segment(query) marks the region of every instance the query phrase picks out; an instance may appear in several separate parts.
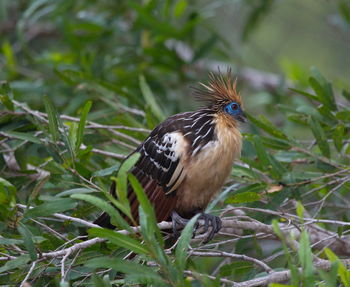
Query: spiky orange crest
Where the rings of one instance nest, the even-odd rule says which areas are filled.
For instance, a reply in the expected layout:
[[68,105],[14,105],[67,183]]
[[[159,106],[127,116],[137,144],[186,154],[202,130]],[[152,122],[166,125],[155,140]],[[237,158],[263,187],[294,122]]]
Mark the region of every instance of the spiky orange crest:
[[218,106],[226,104],[230,102],[236,102],[241,105],[241,99],[240,94],[236,91],[237,82],[233,75],[232,70],[228,69],[226,74],[222,74],[219,69],[218,73],[209,73],[209,80],[208,84],[200,83],[201,88],[195,88],[194,90],[195,96],[198,100],[214,106]]

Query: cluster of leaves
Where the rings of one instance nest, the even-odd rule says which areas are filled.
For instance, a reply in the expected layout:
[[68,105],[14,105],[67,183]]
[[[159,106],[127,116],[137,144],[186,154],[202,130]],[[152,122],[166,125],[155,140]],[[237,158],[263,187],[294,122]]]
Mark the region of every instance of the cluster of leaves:
[[[272,226],[279,239],[273,247],[255,237],[256,232],[248,231],[240,238],[226,234],[215,238],[216,245],[202,245],[191,240],[195,218],[187,225],[176,245],[170,249],[156,223],[154,213],[138,182],[128,172],[138,155],[123,161],[154,126],[170,114],[188,107],[188,102],[179,99],[186,84],[208,71],[197,72],[196,63],[208,56],[218,55],[225,58],[225,50],[217,44],[226,44],[218,33],[212,30],[207,39],[196,37],[196,31],[203,28],[205,15],[188,1],[148,1],[142,5],[135,1],[60,1],[38,0],[25,5],[19,1],[9,8],[17,13],[17,37],[7,38],[2,45],[4,67],[0,72],[1,78],[8,80],[0,86],[0,284],[19,284],[25,279],[34,286],[58,285],[62,286],[144,284],[155,286],[220,286],[233,281],[245,281],[265,275],[249,261],[227,261],[220,257],[190,257],[189,248],[215,249],[252,256],[260,260],[271,256],[276,258],[269,263],[274,271],[291,269],[291,284],[334,286],[340,282],[349,287],[349,274],[346,267],[329,248],[319,254],[311,248],[310,236],[302,222],[305,216],[348,222],[348,196],[350,185],[350,126],[349,91],[334,91],[333,87],[316,69],[312,69],[306,90],[294,89],[270,92],[286,98],[291,94],[300,99],[298,107],[280,104],[276,106],[284,127],[277,126],[268,116],[248,115],[250,123],[246,133],[241,161],[233,168],[231,177],[225,189],[208,208],[208,212],[220,213],[225,207],[248,207],[252,210],[285,211],[296,213],[301,219],[296,223],[302,230],[298,249],[291,248],[273,215],[251,211],[248,216]],[[127,179],[131,182],[140,202],[141,225],[138,231],[131,228],[122,215],[132,221],[126,191]],[[242,33],[245,39],[274,2],[260,0],[252,9]],[[125,233],[87,226],[103,211],[107,212],[116,226]],[[88,241],[80,236],[87,233],[92,240],[98,237],[106,240],[58,256],[54,253]],[[332,262],[331,271],[317,271],[312,257],[317,255]],[[321,227],[342,237],[348,233],[347,226],[322,223]],[[194,51],[191,59],[184,59],[174,48],[179,43],[187,45]],[[118,201],[107,192],[113,179],[117,186]],[[305,206],[297,212],[292,204],[296,199]],[[341,6],[344,16],[348,10],[345,1]],[[293,129],[302,131],[304,135],[296,137]],[[131,251],[133,260],[122,260]],[[305,271],[302,275],[298,267]]]

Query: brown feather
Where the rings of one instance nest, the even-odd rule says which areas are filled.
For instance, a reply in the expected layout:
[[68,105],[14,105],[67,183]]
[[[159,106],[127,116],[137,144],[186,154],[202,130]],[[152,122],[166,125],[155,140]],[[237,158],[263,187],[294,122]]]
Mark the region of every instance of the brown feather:
[[[173,210],[182,215],[189,215],[204,210],[215,194],[219,192],[230,172],[234,160],[240,156],[242,140],[237,121],[230,115],[224,112],[223,107],[228,103],[235,102],[242,105],[240,94],[236,90],[237,83],[230,68],[226,74],[224,75],[219,72],[210,74],[208,84],[201,84],[201,88],[195,89],[195,94],[198,99],[207,103],[207,107],[193,112],[189,112],[173,115],[155,128],[147,138],[137,149],[141,156],[139,160],[131,171],[139,181],[154,208],[158,222],[170,219]],[[129,185],[128,196],[132,215],[137,223],[139,220],[139,203],[133,190]],[[99,225],[110,227],[109,217],[105,214],[96,221]]]
[[200,87],[194,89],[194,94],[196,99],[207,104],[211,106],[221,105],[225,103],[232,102],[242,103],[241,97],[237,90],[237,82],[233,75],[232,69],[228,67],[227,74],[222,74],[219,69],[218,73],[209,73],[209,84],[200,83]]

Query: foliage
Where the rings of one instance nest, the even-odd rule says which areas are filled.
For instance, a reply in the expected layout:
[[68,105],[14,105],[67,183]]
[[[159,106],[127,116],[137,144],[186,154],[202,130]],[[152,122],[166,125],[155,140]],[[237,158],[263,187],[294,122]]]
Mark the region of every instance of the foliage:
[[[260,78],[248,76],[244,71],[237,70],[238,82],[244,82],[243,97],[252,92],[257,85],[267,87],[260,95],[275,99],[273,106],[255,113],[257,107],[246,106],[249,123],[244,129],[244,145],[242,157],[232,169],[232,174],[224,190],[208,208],[208,212],[220,214],[223,220],[223,231],[211,242],[203,244],[201,234],[192,239],[195,217],[186,225],[178,241],[170,243],[167,223],[157,225],[153,210],[139,183],[128,171],[137,158],[138,153],[126,158],[154,127],[167,115],[190,108],[188,84],[206,78],[211,59],[223,59],[229,63],[228,44],[224,37],[205,21],[211,3],[201,7],[186,0],[170,1],[64,1],[37,0],[28,2],[5,2],[6,9],[16,14],[16,21],[8,17],[9,29],[2,38],[0,105],[0,283],[18,285],[26,281],[33,286],[128,286],[132,284],[137,286],[253,286],[254,280],[267,281],[270,275],[277,278],[271,286],[279,286],[287,280],[291,286],[350,286],[349,262],[350,246],[349,228],[350,150],[350,92],[336,82],[332,83],[313,67],[307,75],[301,73],[294,82],[279,83],[273,86],[263,72],[255,71]],[[242,30],[242,40],[247,41],[275,5],[275,1],[247,2],[244,8],[248,10]],[[128,222],[133,221],[125,190],[129,179],[140,203],[140,228],[131,228]],[[119,232],[98,228],[90,223],[103,211],[110,215]],[[346,26],[349,21],[349,2],[339,1],[339,13]],[[118,200],[108,193],[112,181],[116,181]],[[202,28],[208,30],[209,38],[200,37]],[[186,49],[190,50],[191,58],[183,56]]]

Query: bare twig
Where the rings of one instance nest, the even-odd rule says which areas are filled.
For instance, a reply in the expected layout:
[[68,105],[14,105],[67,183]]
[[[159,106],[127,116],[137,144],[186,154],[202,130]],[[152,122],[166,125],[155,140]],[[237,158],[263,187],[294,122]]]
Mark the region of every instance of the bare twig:
[[265,271],[268,273],[273,272],[273,271],[268,265],[261,261],[257,259],[241,254],[235,254],[227,252],[219,251],[197,251],[191,250],[190,252],[189,250],[189,255],[201,256],[206,257],[226,257],[240,260],[245,261],[251,262],[260,267]]
[[[53,213],[52,215],[58,218],[71,221],[76,222],[89,227],[101,227],[97,225],[88,221],[79,218],[68,216],[63,214],[57,213]],[[29,207],[25,205],[21,204],[17,204],[17,206],[23,209],[25,209],[29,208],[30,209],[34,207]]]
[[[217,278],[213,276],[205,274],[197,273],[189,270],[185,270],[184,273],[185,274],[194,278],[201,278],[206,277],[213,280],[216,280]],[[231,286],[235,286],[236,283],[235,282],[224,278],[219,278],[220,282],[226,284],[230,284]]]
[[72,251],[70,249],[63,257],[61,261],[61,280],[64,281],[65,281],[65,262],[70,255]]
[[28,280],[34,270],[37,263],[37,261],[34,261],[31,266],[28,272],[23,280],[20,285],[20,287],[24,287]]
[[48,226],[42,223],[41,222],[31,218],[30,220],[34,222],[39,225],[46,230],[51,233],[56,237],[62,240],[67,241],[69,240],[64,236],[59,233]]
[[[291,278],[291,274],[290,270],[285,270],[287,271],[280,271],[269,274],[269,275],[238,283],[233,284],[233,287],[248,287],[265,286],[269,284],[270,283],[275,283],[287,281]],[[331,268],[332,262],[331,262],[327,260],[321,260],[318,262],[314,262],[314,267],[317,268],[328,271]],[[341,261],[348,269],[350,266],[350,259],[345,259],[347,260],[341,260]],[[302,272],[301,268],[299,268],[299,272]]]

